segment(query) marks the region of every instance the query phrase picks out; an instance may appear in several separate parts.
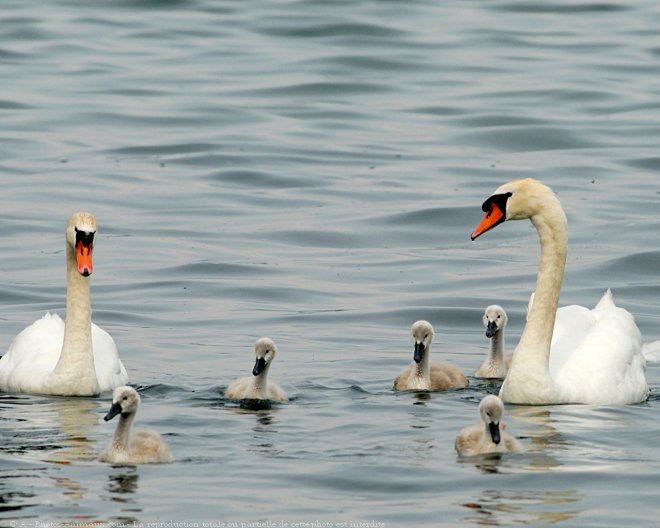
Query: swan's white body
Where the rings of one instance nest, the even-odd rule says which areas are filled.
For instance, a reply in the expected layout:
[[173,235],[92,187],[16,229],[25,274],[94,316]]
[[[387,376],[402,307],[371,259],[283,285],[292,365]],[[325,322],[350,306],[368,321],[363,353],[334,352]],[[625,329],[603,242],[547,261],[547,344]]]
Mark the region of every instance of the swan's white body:
[[516,439],[505,431],[506,425],[502,420],[504,409],[502,401],[496,395],[488,395],[481,400],[479,407],[479,412],[482,422],[465,428],[460,431],[455,440],[455,449],[460,456],[473,456],[482,454],[512,452],[521,451],[521,446]]
[[120,418],[111,443],[107,450],[100,455],[100,461],[120,465],[170,463],[173,457],[169,448],[163,440],[158,432],[151,430],[143,430],[131,431],[132,425],[140,403],[140,396],[132,387],[125,386],[116,388],[113,394],[113,404],[104,419],[108,421],[120,413]]
[[287,395],[277,384],[272,381],[268,380],[268,373],[273,360],[276,354],[277,349],[273,341],[265,337],[261,337],[255,344],[255,351],[256,361],[253,370],[253,376],[241,378],[231,383],[226,390],[225,397],[233,399],[246,399],[288,401]]
[[405,368],[394,381],[394,390],[446,390],[465,387],[468,383],[467,377],[456,367],[445,362],[430,362],[430,349],[434,334],[433,326],[426,321],[421,320],[414,323],[411,328],[411,339],[415,348],[414,357],[414,362]]
[[568,306],[557,310],[567,251],[567,223],[562,207],[552,191],[537,180],[527,179],[512,181],[500,187],[483,205],[487,215],[473,233],[473,239],[504,220],[530,219],[538,232],[541,248],[541,256],[534,298],[523,333],[514,353],[512,363],[500,391],[500,397],[507,402],[522,404],[562,404],[575,403],[604,405],[637,403],[646,400],[648,393],[641,335],[630,313],[614,304],[609,289],[593,310],[578,306]]
[[[89,276],[92,270],[91,255],[96,226],[95,218],[87,213],[76,213],[70,219],[66,229],[67,279],[67,324],[58,316],[49,313],[19,333],[10,346],[8,351],[0,360],[0,391],[71,396],[92,396],[127,383],[128,375],[119,357],[115,343],[109,334],[91,322],[91,307],[89,293]],[[89,240],[88,246],[81,246],[78,239],[86,235]]]
[[511,363],[512,358],[511,354],[504,356],[505,327],[506,327],[508,320],[507,314],[501,306],[497,305],[491,305],[486,308],[483,317],[483,322],[486,329],[486,335],[490,340],[490,345],[488,355],[476,372],[474,376],[485,379],[500,379],[504,378]]
[[656,340],[658,341],[648,342],[643,344],[643,352],[645,357],[648,362],[656,362],[660,361],[660,340]]

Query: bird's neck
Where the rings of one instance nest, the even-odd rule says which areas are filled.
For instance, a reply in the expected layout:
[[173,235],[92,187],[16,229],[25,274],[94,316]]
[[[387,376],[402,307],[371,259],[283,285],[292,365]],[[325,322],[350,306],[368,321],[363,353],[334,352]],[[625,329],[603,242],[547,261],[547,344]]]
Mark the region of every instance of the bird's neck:
[[130,435],[133,421],[134,421],[135,416],[134,412],[129,414],[120,414],[119,423],[118,421],[117,427],[113,436],[112,445],[112,450],[120,450],[129,453],[130,451]]
[[489,360],[494,363],[500,363],[503,361],[504,341],[504,329],[502,328],[495,333],[491,338],[489,354]]
[[426,385],[430,385],[431,378],[430,373],[430,344],[427,348],[426,346],[421,360],[419,363],[415,363],[415,378],[421,382],[419,383]]
[[262,371],[256,376],[254,376],[253,383],[253,394],[255,398],[262,399],[269,399],[268,382],[268,372],[271,364],[266,364]]
[[73,248],[67,243],[67,286],[66,317],[63,342],[60,356],[52,376],[60,379],[60,384],[63,378],[75,380],[76,390],[81,395],[89,395],[98,394],[99,390],[95,369],[92,346],[90,290],[88,277],[83,277],[78,271]]
[[[567,251],[567,228],[565,216],[557,200],[556,206],[552,206],[542,214],[534,215],[531,220],[537,231],[541,248],[541,253],[534,298],[527,322],[513,357],[512,365],[502,386],[502,395],[506,401],[514,403],[518,400],[525,399],[520,403],[529,403],[538,398],[544,398],[543,390],[555,390],[549,371],[549,359],[551,342],[565,266]],[[524,387],[525,393],[524,397],[519,391]],[[536,389],[539,393],[534,395]]]

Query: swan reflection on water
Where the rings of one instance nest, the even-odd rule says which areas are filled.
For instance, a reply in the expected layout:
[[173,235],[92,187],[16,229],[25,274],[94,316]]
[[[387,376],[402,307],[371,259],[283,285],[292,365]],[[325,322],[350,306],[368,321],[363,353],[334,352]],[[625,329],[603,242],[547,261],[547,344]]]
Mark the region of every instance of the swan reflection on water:
[[[47,470],[36,465],[44,462],[48,464],[65,465],[89,462],[97,457],[97,445],[91,434],[98,421],[96,413],[99,404],[98,400],[82,398],[57,398],[29,395],[1,395],[0,402],[3,412],[2,417],[12,430],[12,435],[5,436],[0,447],[0,452],[11,455],[15,465],[15,479],[11,470],[3,475],[6,479],[5,484],[11,486],[3,491],[5,499],[4,507],[8,510],[19,511],[34,505],[32,501],[24,500],[33,496],[32,492],[27,490],[34,487],[33,480],[36,474]],[[65,503],[77,503],[84,499],[88,488],[75,478],[58,473],[49,479]],[[24,489],[25,482],[29,483],[28,488]]]
[[[566,463],[552,455],[560,450],[566,457],[575,452],[575,456],[579,458],[579,447],[554,425],[571,423],[574,416],[576,427],[601,429],[612,426],[612,415],[616,410],[578,406],[544,407],[508,405],[507,413],[515,423],[517,432],[521,434],[526,449],[524,453],[485,456],[458,460],[462,464],[471,464],[483,474],[501,473],[503,477],[512,473],[544,474],[552,473]],[[575,518],[583,512],[579,505],[584,499],[585,495],[576,489],[527,490],[496,489],[496,482],[460,503],[471,512],[463,520],[481,525],[508,525],[512,523],[557,523]]]
[[576,490],[504,490],[490,489],[483,491],[474,499],[462,504],[464,508],[469,509],[470,513],[462,520],[472,523],[491,526],[517,524],[527,524],[539,522],[552,524],[573,519],[583,511],[576,505],[583,500],[583,495]]
[[137,466],[115,466],[113,472],[108,475],[108,481],[106,486],[109,496],[101,496],[105,499],[122,505],[121,510],[123,516],[109,520],[109,524],[121,524],[127,526],[136,526],[140,524],[140,518],[127,514],[132,513],[140,513],[144,510],[137,505],[134,495],[138,490],[139,482],[139,476]]
[[[0,399],[0,405],[3,409],[3,420],[11,424],[12,436],[1,444],[0,451],[18,454],[27,458],[62,464],[93,460],[97,455],[97,443],[92,434],[93,429],[98,423],[97,410],[99,406],[98,400],[83,398],[57,398],[29,395],[2,395]],[[3,405],[4,401],[9,401],[10,405]]]
[[278,406],[272,405],[270,401],[266,400],[247,400],[237,407],[227,407],[233,414],[240,414],[253,415],[255,420],[253,431],[247,450],[252,452],[270,456],[275,456],[283,452],[277,448],[274,442],[278,437],[278,421],[275,416]]
[[117,466],[115,471],[109,474],[107,488],[111,495],[110,500],[124,503],[133,501],[133,499],[129,496],[137,491],[139,482],[139,476],[136,466]]

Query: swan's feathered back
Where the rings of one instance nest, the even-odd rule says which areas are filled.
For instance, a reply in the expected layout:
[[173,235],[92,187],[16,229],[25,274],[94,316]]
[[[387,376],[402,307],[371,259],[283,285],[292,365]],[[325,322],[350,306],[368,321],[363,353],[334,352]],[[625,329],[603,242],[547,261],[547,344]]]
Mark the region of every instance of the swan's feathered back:
[[[577,306],[571,306],[559,309],[555,330],[566,339],[553,340],[551,352],[551,374],[559,385],[569,394],[568,398],[576,401],[587,400],[589,395],[599,394],[600,404],[623,404],[641,401],[647,398],[648,388],[645,377],[645,358],[641,352],[642,342],[641,334],[631,314],[625,310],[615,306],[609,289],[593,310]],[[605,394],[604,387],[609,387],[609,394]],[[552,360],[556,354],[556,361]]]

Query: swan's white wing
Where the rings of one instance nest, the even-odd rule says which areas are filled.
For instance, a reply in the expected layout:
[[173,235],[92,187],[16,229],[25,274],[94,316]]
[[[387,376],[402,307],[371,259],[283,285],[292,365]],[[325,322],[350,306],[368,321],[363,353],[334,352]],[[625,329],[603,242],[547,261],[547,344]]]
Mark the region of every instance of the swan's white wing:
[[43,317],[24,329],[17,335],[6,353],[0,360],[0,390],[8,392],[39,392],[41,385],[54,369],[60,356],[64,333],[64,321],[56,314],[47,313]]
[[645,377],[645,360],[642,351],[641,334],[629,312],[615,306],[600,303],[591,313],[595,320],[589,331],[580,336],[575,336],[572,352],[554,377],[555,381],[567,391],[580,396],[574,401],[584,403],[615,404],[625,404],[643,401],[648,393],[648,387]]
[[98,382],[102,392],[112,390],[119,386],[126,385],[128,381],[128,375],[126,370],[119,357],[116,345],[112,337],[104,330],[92,322],[92,345],[94,356],[94,364]]
[[[551,345],[551,352],[549,366],[551,377],[556,377],[568,359],[584,339],[592,332],[598,332],[594,328],[604,310],[616,308],[610,289],[607,289],[593,310],[577,305],[571,305],[562,307],[557,310]],[[633,320],[634,330],[628,326],[623,331],[639,332]],[[534,292],[530,298],[530,308],[533,301]]]
[[[60,356],[64,337],[64,321],[56,314],[48,313],[18,334],[10,346],[7,352],[0,360],[0,390],[8,392],[26,392],[38,393],[55,368]],[[101,389],[105,391],[127,383],[128,379],[126,371],[119,358],[115,344],[108,333],[93,324],[92,334],[96,372]]]
[[647,361],[652,362],[656,362],[660,361],[660,340],[657,341],[649,342],[643,344],[643,353]]
[[576,344],[581,342],[584,338],[592,329],[596,319],[592,311],[584,307],[576,305],[562,307],[557,310],[551,345],[551,350],[549,362],[550,376],[555,379],[575,350]]

